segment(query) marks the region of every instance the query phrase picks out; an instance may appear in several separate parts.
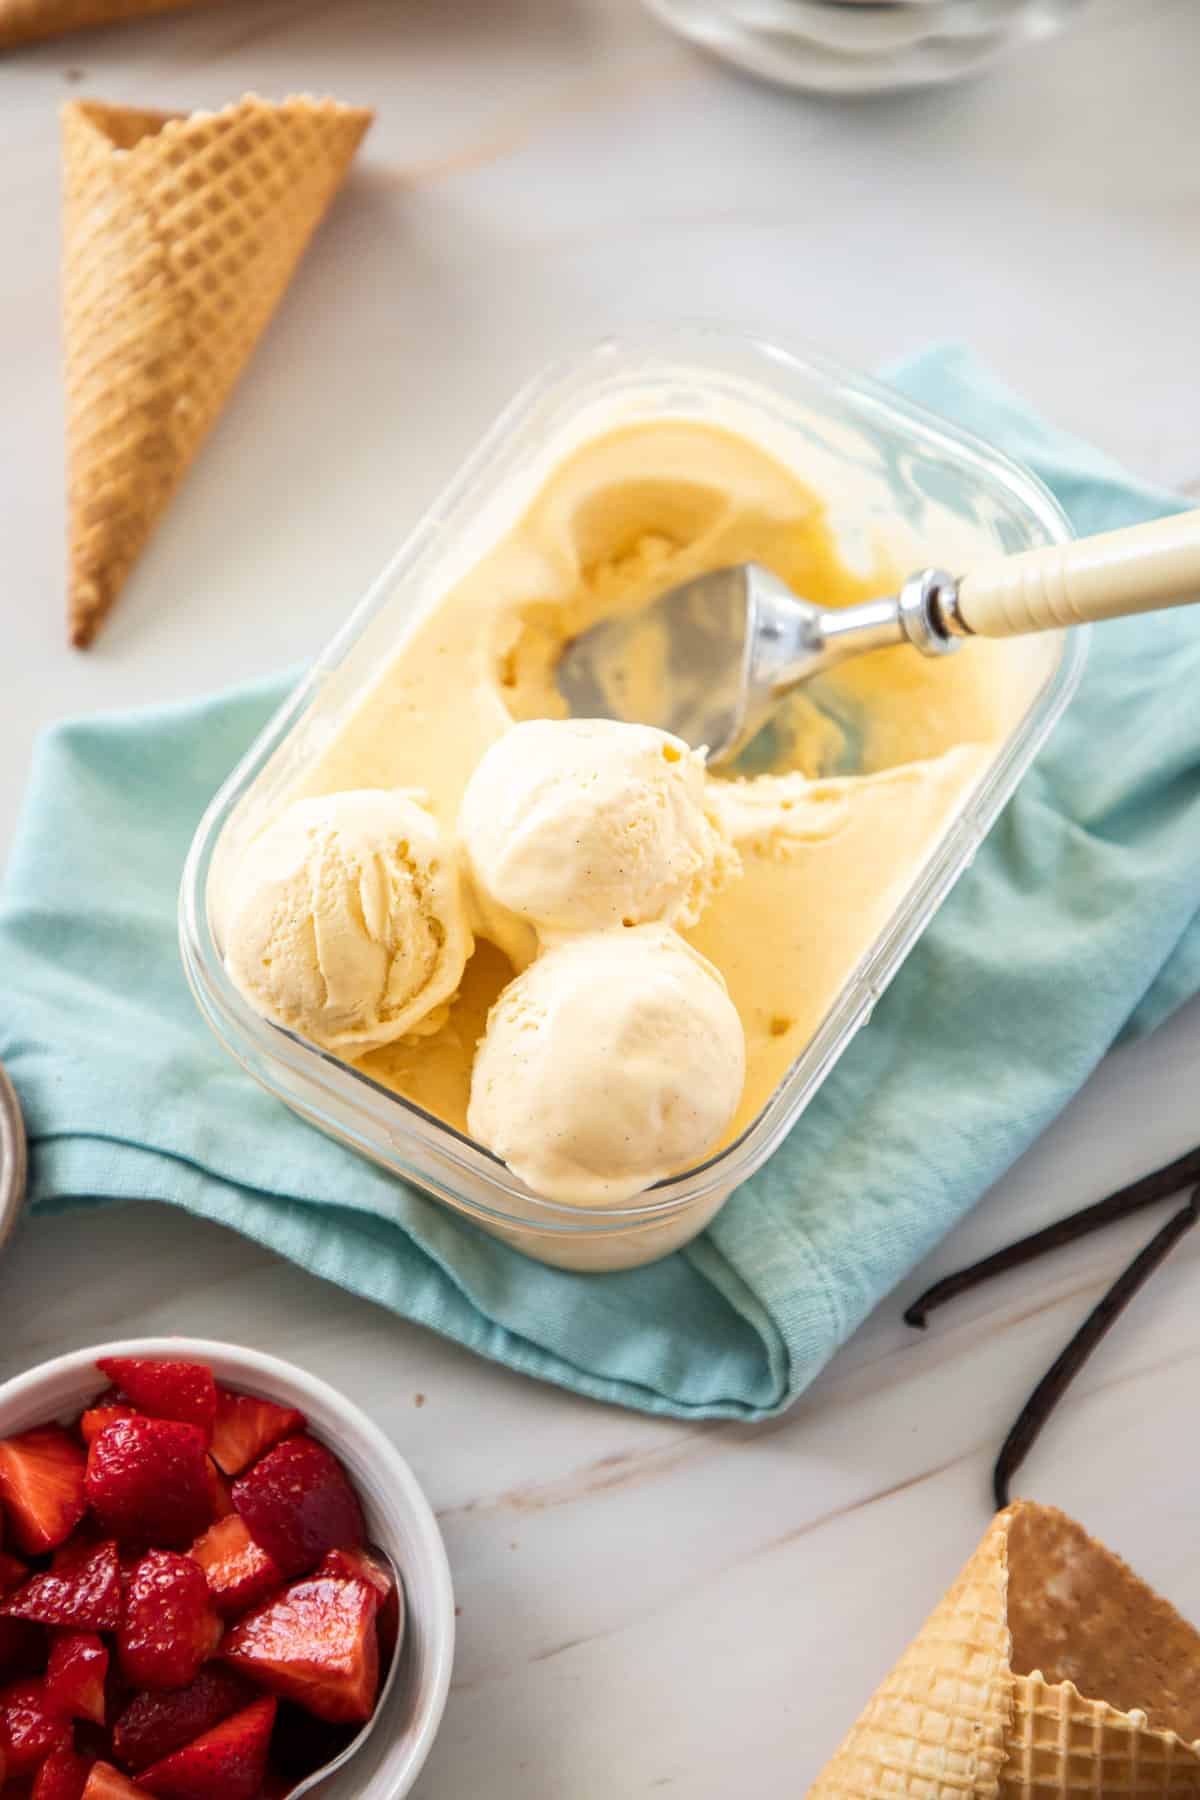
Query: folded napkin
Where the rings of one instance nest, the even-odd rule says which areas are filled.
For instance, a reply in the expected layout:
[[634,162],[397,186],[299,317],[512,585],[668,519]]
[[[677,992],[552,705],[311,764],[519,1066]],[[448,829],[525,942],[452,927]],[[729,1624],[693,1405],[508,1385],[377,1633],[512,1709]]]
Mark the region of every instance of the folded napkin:
[[[58,726],[42,737],[0,907],[0,1051],[23,1101],[31,1141],[31,1203],[40,1211],[132,1200],[160,1199],[234,1228],[321,1275],[519,1370],[619,1404],[684,1417],[762,1418],[793,1400],[870,1310],[1032,1142],[1118,1036],[1146,1032],[1200,984],[1200,616],[1189,610],[1098,630],[1079,695],[965,877],[788,1140],[695,1244],[656,1265],[620,1275],[582,1276],[538,1266],[317,1132],[257,1087],[216,1044],[195,1009],[178,962],[175,911],[180,868],[203,806],[285,692],[283,679],[196,704]],[[961,349],[924,354],[892,373],[897,386],[1032,465],[1056,491],[1081,533],[1136,522],[1177,504],[1034,418]]]

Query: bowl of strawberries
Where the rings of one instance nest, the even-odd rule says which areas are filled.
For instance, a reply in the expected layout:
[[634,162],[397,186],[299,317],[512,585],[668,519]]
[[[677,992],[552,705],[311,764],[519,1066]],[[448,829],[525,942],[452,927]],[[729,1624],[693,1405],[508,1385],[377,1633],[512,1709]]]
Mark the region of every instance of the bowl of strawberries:
[[454,1602],[446,1554],[434,1516],[407,1464],[386,1436],[344,1396],[294,1365],[234,1345],[169,1338],[125,1342],[71,1353],[0,1386],[0,1795],[43,1800],[283,1800],[359,1744],[320,1790],[327,1799],[394,1800],[410,1791],[441,1722],[453,1658]]

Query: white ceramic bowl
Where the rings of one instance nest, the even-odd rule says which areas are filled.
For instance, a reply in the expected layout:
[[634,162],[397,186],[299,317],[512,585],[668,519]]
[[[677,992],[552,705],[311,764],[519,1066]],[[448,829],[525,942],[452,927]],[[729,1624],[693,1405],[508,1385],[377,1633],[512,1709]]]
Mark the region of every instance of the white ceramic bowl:
[[860,95],[925,88],[973,76],[1006,54],[1056,33],[1087,0],[881,0],[865,6],[841,0],[644,0],[644,4],[666,25],[712,53],[764,79],[802,91]]
[[375,1424],[341,1393],[295,1365],[244,1347],[204,1340],[165,1337],[129,1340],[85,1348],[42,1364],[0,1386],[0,1438],[50,1420],[72,1418],[108,1384],[95,1366],[98,1358],[113,1356],[163,1357],[208,1364],[220,1382],[304,1411],[313,1434],[340,1457],[362,1500],[369,1537],[389,1552],[403,1576],[407,1617],[401,1668],[369,1741],[342,1771],[321,1787],[322,1800],[396,1800],[409,1793],[430,1750],[445,1707],[454,1649],[454,1600],[445,1548],[434,1515],[405,1460]]

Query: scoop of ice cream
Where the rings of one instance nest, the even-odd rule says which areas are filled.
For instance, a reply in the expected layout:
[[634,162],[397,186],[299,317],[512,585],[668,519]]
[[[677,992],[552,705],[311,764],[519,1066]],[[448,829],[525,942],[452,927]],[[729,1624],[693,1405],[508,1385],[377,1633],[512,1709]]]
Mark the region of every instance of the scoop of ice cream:
[[740,1021],[719,973],[672,930],[655,925],[563,938],[506,987],[491,1011],[473,1069],[468,1128],[538,1195],[581,1206],[620,1203],[662,1178],[702,1160],[721,1140],[738,1106],[745,1074],[745,1041]]
[[222,909],[225,960],[231,977],[256,1010],[328,1049],[357,1054],[430,1026],[430,1015],[455,993],[473,946],[456,856],[430,815],[409,792],[366,788],[302,800],[292,805],[253,843],[231,877]]
[[739,870],[738,857],[707,805],[703,757],[680,740],[655,728],[606,720],[532,720],[513,726],[481,758],[463,796],[458,826],[486,918],[490,907],[515,916],[542,935],[662,922],[685,928],[695,923],[711,897]]

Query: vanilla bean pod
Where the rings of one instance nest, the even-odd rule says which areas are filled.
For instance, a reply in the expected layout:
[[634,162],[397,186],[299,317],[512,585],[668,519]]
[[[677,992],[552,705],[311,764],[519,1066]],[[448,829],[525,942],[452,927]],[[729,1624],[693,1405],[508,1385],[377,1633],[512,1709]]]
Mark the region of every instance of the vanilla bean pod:
[[1008,1435],[996,1463],[993,1475],[993,1488],[997,1509],[1008,1506],[1011,1480],[1039,1436],[1059,1400],[1118,1317],[1179,1240],[1200,1218],[1200,1186],[1196,1187],[1186,1205],[1169,1219],[1119,1276],[1035,1388]]
[[1169,1164],[1136,1180],[1104,1198],[933,1284],[905,1310],[904,1319],[907,1324],[924,1330],[930,1312],[988,1280],[1023,1265],[1166,1198],[1200,1178],[1200,1145]]

